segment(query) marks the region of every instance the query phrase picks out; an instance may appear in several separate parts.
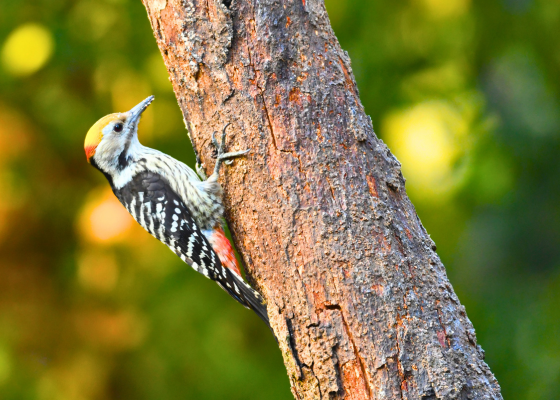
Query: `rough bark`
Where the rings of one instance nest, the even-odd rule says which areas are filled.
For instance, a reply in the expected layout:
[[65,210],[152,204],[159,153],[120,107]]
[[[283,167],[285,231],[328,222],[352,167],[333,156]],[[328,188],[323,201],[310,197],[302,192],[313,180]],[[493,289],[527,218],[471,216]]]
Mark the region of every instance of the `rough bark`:
[[278,339],[296,399],[501,399],[499,385],[484,361],[483,351],[477,344],[474,329],[449,282],[434,246],[406,194],[399,163],[373,131],[372,123],[361,105],[348,54],[342,50],[334,34],[322,0],[143,0],[194,146],[209,173],[213,164],[210,136],[229,122],[229,150],[252,149],[251,153],[222,172],[228,223],[252,281],[267,300],[272,325]]

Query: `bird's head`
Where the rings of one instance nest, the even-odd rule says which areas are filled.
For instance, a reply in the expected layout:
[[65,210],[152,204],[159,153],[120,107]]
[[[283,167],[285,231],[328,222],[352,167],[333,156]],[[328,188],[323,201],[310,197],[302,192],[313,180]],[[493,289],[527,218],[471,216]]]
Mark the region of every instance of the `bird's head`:
[[97,121],[89,130],[86,136],[84,145],[87,161],[101,169],[105,170],[114,167],[121,166],[126,163],[130,151],[138,144],[137,131],[139,122],[142,114],[154,99],[154,96],[150,96],[127,112],[110,114]]

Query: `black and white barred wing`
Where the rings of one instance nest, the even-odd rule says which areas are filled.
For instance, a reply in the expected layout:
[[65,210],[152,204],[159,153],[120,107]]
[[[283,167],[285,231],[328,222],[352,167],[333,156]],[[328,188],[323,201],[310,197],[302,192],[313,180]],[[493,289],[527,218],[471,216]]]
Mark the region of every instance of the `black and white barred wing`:
[[186,206],[160,175],[150,172],[142,172],[137,175],[116,194],[119,199],[138,223],[152,235],[165,244],[180,257],[197,271],[214,280],[217,270],[220,266],[220,261],[212,250],[200,231]]
[[115,191],[116,196],[140,225],[156,238],[165,244],[183,260],[198,272],[215,281],[234,298],[246,307],[253,309],[261,318],[268,322],[266,310],[262,297],[238,276],[227,268],[223,267],[219,258],[198,227],[188,207],[173,190],[165,178],[152,172],[147,171],[138,174],[124,187]]

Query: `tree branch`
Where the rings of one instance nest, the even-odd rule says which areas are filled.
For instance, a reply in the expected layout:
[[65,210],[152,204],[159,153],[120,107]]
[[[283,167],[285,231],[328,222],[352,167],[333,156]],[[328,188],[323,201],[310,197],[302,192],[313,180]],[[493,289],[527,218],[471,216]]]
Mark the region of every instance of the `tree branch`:
[[399,163],[375,133],[361,104],[347,53],[339,47],[322,0],[232,0],[143,0],[194,146],[208,173],[212,170],[210,135],[231,121],[228,151],[252,148],[252,152],[222,172],[228,223],[254,284],[267,299],[269,313],[297,399],[501,399],[499,385],[483,360],[483,352],[477,344],[474,330],[448,280],[433,243],[420,222],[405,191]]

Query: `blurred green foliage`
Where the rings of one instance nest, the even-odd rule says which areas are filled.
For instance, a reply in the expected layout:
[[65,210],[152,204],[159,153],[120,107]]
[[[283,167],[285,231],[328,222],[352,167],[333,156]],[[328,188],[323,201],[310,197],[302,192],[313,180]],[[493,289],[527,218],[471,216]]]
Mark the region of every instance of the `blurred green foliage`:
[[[142,141],[192,165],[194,161],[183,122],[141,2],[129,0],[1,0],[0,11],[0,399],[287,399],[292,398],[279,350],[265,325],[208,281],[184,266],[173,254],[134,224],[112,195],[102,175],[86,164],[82,148],[84,136],[91,124],[104,114],[126,110],[148,95],[155,93],[157,100],[147,111],[139,132]],[[508,399],[560,399],[560,195],[558,154],[560,119],[560,2],[556,0],[408,0],[401,2],[361,0],[327,0],[327,9],[342,47],[349,52],[365,109],[372,117],[376,131],[402,162],[409,193],[448,270],[449,276],[473,323],[490,365]]]

